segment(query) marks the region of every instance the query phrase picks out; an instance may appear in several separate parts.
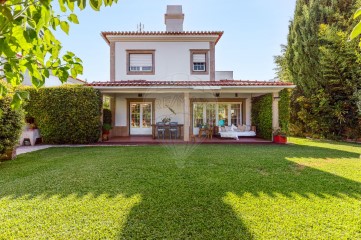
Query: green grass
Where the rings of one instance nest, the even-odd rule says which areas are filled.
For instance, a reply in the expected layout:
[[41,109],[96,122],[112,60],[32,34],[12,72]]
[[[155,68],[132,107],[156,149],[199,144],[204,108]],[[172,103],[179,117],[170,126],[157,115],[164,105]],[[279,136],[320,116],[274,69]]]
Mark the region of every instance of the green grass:
[[187,145],[111,147],[54,148],[21,155],[16,160],[0,163],[0,239],[188,239],[361,239],[361,145],[315,141],[292,138],[294,144],[285,146],[273,145]]

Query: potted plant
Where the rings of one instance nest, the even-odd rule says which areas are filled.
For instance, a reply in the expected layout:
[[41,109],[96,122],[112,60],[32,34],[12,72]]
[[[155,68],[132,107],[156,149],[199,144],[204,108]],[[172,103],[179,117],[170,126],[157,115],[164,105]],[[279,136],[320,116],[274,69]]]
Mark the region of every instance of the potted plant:
[[104,141],[109,140],[109,135],[110,131],[112,128],[111,124],[105,123],[104,123],[102,127],[102,131],[103,139]]
[[273,142],[275,143],[286,144],[287,142],[287,133],[285,131],[281,131],[283,130],[279,128],[277,129],[273,132]]

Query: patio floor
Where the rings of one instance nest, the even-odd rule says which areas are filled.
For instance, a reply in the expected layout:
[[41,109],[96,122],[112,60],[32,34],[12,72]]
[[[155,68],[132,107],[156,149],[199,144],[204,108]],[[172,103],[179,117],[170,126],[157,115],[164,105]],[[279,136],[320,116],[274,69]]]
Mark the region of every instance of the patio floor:
[[[127,137],[113,137],[106,141],[98,144],[121,144],[119,145],[125,144],[129,145],[144,144],[181,144],[186,143],[181,139],[172,139],[167,138],[163,140],[164,139],[154,139],[150,136],[131,136]],[[259,144],[272,143],[272,141],[254,137],[239,137],[239,140],[232,139],[228,138],[224,138],[214,137],[210,139],[203,137],[202,138],[196,137],[193,143],[198,144]]]

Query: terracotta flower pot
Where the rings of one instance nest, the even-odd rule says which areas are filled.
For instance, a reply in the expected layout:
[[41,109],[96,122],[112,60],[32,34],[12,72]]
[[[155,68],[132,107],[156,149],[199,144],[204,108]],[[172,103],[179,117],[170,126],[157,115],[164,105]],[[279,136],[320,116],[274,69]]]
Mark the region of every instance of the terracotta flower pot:
[[286,136],[276,135],[273,137],[273,141],[274,143],[285,144],[287,143],[287,138]]

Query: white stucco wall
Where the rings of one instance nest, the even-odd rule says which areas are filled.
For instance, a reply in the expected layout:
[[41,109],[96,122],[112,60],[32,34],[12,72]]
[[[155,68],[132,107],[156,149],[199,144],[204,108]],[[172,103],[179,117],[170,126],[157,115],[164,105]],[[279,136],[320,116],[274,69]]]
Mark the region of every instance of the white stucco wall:
[[[155,121],[158,122],[162,121],[162,119],[166,117],[170,117],[171,121],[175,121],[180,124],[184,124],[184,103],[182,94],[144,94],[143,97],[146,98],[155,98],[155,114]],[[118,94],[116,97],[116,105],[115,122],[115,126],[127,126],[127,118],[129,118],[129,114],[127,117],[127,102],[126,98],[133,98],[138,99],[137,94]],[[172,113],[167,106],[174,110],[176,114]],[[143,100],[139,97],[139,101]]]
[[[190,70],[190,49],[209,49],[209,42],[115,42],[115,81],[126,80],[137,80],[141,79],[146,80],[157,80],[164,81],[169,80],[176,81],[199,80],[210,80],[210,75],[192,75]],[[155,75],[127,75],[126,62],[126,50],[155,50]],[[208,56],[208,62],[210,53]]]

